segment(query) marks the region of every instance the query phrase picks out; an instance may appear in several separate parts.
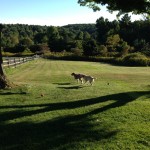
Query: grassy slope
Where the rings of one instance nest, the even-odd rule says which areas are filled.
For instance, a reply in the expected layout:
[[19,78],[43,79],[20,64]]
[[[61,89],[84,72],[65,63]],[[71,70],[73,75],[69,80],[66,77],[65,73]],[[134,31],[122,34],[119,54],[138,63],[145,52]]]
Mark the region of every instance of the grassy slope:
[[[45,149],[82,149],[93,149],[97,150],[102,149],[148,149],[150,145],[150,79],[150,67],[121,67],[104,64],[89,62],[57,61],[39,59],[21,66],[15,69],[8,69],[6,72],[10,80],[19,85],[17,88],[9,90],[0,91],[0,149],[11,149],[24,150],[31,149],[36,150]],[[77,84],[71,75],[69,75],[73,72],[79,72],[92,75],[98,78],[93,86]]]

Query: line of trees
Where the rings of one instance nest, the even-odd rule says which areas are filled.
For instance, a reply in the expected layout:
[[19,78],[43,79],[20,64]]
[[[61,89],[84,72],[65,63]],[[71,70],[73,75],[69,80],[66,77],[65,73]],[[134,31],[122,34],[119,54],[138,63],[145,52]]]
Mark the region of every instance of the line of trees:
[[150,37],[149,39],[150,31],[150,20],[143,20],[131,22],[131,18],[127,13],[119,20],[110,21],[102,17],[97,20],[95,24],[76,24],[68,25],[60,27],[50,26],[25,25],[19,24],[11,25],[13,24],[5,24],[2,33],[2,39],[1,41],[2,51],[7,52],[15,53],[19,54],[25,52],[39,53],[43,53],[47,51],[56,52],[72,52],[78,55],[91,56],[96,56],[111,57],[109,56],[117,57],[125,55],[129,53],[140,52],[147,56],[150,56]]

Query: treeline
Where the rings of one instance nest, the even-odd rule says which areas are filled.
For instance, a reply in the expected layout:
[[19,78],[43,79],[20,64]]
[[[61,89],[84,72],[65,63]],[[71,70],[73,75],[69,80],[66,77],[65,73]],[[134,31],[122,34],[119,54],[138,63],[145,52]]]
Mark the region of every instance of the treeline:
[[12,25],[14,24],[4,24],[4,28],[2,32],[2,48],[5,53],[9,52],[17,54],[30,53],[37,53],[42,54],[40,53],[55,52],[66,52],[72,53],[77,56],[91,57],[107,57],[122,58],[128,54],[141,53],[137,55],[142,55],[148,57],[150,56],[150,20],[143,20],[131,22],[131,18],[127,13],[119,20],[110,21],[102,17],[97,20],[95,24],[73,24],[60,27],[50,26],[26,25],[18,24]]
[[65,51],[70,52],[72,49],[77,48],[81,50],[82,48],[83,40],[91,39],[95,36],[96,32],[95,24],[70,25],[61,27],[49,26],[28,25],[18,24],[5,24],[2,33],[2,48],[4,52],[18,53],[27,52],[32,52],[34,53],[51,51],[52,52],[60,52]]

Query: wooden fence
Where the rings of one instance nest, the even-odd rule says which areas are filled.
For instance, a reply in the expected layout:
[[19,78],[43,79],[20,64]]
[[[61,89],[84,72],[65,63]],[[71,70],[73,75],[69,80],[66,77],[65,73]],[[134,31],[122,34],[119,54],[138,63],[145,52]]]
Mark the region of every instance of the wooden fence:
[[37,55],[35,55],[31,57],[5,57],[3,61],[3,67],[12,67],[16,68],[17,66],[27,62],[30,61],[34,60],[35,59],[39,58],[39,56]]

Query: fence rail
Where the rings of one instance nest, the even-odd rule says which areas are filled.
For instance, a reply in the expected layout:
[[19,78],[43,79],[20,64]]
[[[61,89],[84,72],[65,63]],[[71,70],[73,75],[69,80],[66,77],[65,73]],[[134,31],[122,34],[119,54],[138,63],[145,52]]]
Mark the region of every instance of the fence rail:
[[6,56],[3,61],[3,67],[12,67],[16,68],[17,66],[27,62],[30,61],[31,61],[35,59],[39,58],[39,56],[35,55],[31,57],[10,57],[6,58]]

